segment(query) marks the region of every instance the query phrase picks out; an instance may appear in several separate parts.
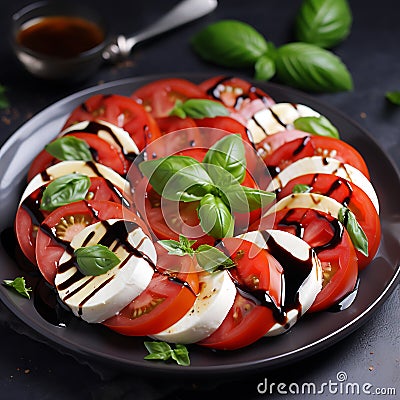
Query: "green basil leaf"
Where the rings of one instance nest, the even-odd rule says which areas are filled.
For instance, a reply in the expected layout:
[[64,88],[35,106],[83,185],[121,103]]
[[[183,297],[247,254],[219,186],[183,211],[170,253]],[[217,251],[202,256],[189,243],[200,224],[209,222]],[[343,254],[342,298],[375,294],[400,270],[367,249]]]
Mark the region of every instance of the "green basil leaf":
[[315,117],[311,116],[307,117],[300,117],[295,120],[293,124],[296,129],[314,134],[315,135],[335,138],[339,139],[339,133],[337,129],[326,117],[322,116]]
[[215,247],[208,245],[200,245],[196,251],[196,259],[200,267],[209,272],[213,272],[234,267],[236,265],[232,259],[231,259],[221,251]]
[[[246,167],[245,148],[241,136],[238,134],[232,134],[224,137],[215,143],[207,152],[202,163],[214,165],[221,167],[231,174],[239,183],[243,182],[246,172]],[[206,170],[209,167],[206,165]]]
[[310,43],[314,44],[320,47],[329,48],[337,44],[346,38],[350,32],[352,21],[352,14],[347,0],[304,0],[295,19],[295,35],[298,41]]
[[275,75],[276,71],[275,62],[270,56],[264,55],[263,55],[256,61],[255,66],[255,79],[260,80],[267,81],[269,80]]
[[246,187],[238,185],[229,187],[224,190],[224,194],[227,198],[232,212],[247,213],[254,210],[265,207],[273,201],[275,200],[276,196],[274,192],[269,192],[254,188]]
[[219,102],[211,100],[203,99],[189,99],[184,102],[177,100],[174,107],[170,113],[170,115],[177,116],[183,119],[187,117],[198,119],[207,118],[213,118],[219,116],[229,116],[229,112],[224,105]]
[[190,361],[189,354],[187,349],[185,345],[180,344],[176,344],[174,349],[173,350],[171,356],[173,360],[177,362],[178,365],[184,366],[188,366],[190,365]]
[[55,179],[49,183],[43,193],[40,207],[42,210],[51,211],[61,206],[77,201],[84,200],[88,192],[91,182],[89,177],[82,174],[74,173],[72,174],[65,175]]
[[400,91],[388,91],[385,96],[387,100],[391,102],[392,104],[396,105],[400,105]]
[[104,274],[113,268],[120,263],[120,259],[107,247],[100,244],[96,244],[96,245],[78,248],[74,252],[77,262],[79,271],[85,275],[90,276],[96,276]]
[[188,240],[185,236],[181,235],[179,235],[179,241],[171,240],[159,240],[158,243],[167,250],[168,250],[168,254],[182,256],[189,254],[189,255],[193,255],[195,252],[192,248],[192,247],[196,241],[197,240]]
[[190,361],[188,351],[186,346],[180,344],[176,344],[174,350],[168,343],[162,342],[144,342],[144,344],[149,353],[149,354],[144,357],[144,359],[149,360],[163,360],[165,361],[171,359],[171,358],[178,363],[178,365],[186,366],[190,365]]
[[301,89],[319,92],[335,92],[347,90],[351,90],[353,86],[352,78],[348,70],[339,57],[328,51],[311,44],[297,42],[299,43],[289,43],[277,49],[276,65],[277,73],[277,77],[284,83]]
[[234,219],[230,211],[222,199],[211,194],[207,194],[201,199],[198,214],[200,220],[200,224],[204,232],[217,239],[225,237],[232,237],[234,229]]
[[77,138],[73,136],[63,136],[51,142],[45,146],[45,150],[54,157],[60,160],[64,161],[73,160],[92,161],[93,159],[90,149],[88,145],[84,140]]
[[245,23],[235,20],[222,20],[208,26],[195,35],[192,39],[192,45],[195,51],[204,59],[211,62],[228,67],[246,67],[253,66],[258,59],[268,51],[268,45],[264,37],[251,26]]
[[201,163],[191,157],[183,156],[169,156],[167,157],[154,160],[145,161],[139,164],[139,169],[148,179],[153,188],[157,193],[170,200],[183,201],[196,201],[201,199],[204,195],[210,191],[213,184],[212,180]]
[[6,90],[5,86],[1,85],[0,86],[0,109],[4,109],[9,107],[10,104],[9,103],[8,99],[6,95]]
[[24,277],[18,277],[13,280],[4,280],[3,283],[6,286],[12,288],[24,297],[30,299],[30,293],[33,289],[26,287],[26,285]]
[[310,192],[312,188],[310,186],[303,184],[297,184],[293,186],[292,193],[308,193]]
[[368,240],[362,228],[357,221],[355,215],[346,207],[342,207],[339,212],[338,218],[340,222],[344,225],[350,237],[355,248],[360,251],[363,255],[368,256]]

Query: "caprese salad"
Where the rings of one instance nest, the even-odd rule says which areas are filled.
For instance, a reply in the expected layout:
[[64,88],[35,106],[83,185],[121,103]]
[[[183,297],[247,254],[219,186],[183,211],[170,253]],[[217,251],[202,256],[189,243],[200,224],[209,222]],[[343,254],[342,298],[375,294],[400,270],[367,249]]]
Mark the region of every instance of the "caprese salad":
[[[15,219],[15,233],[22,252],[56,291],[60,300],[76,316],[89,323],[100,323],[123,335],[151,337],[155,342],[146,342],[150,359],[173,359],[187,365],[184,345],[192,343],[215,349],[232,350],[250,345],[261,338],[285,333],[306,313],[330,310],[354,291],[360,270],[366,267],[376,254],[380,240],[379,202],[365,162],[356,149],[340,139],[338,130],[323,116],[306,105],[275,102],[269,95],[249,82],[233,77],[215,77],[199,84],[176,78],[158,80],[139,88],[129,97],[113,94],[97,94],[90,97],[67,116],[63,127],[31,163]],[[164,342],[176,344],[174,349]]]

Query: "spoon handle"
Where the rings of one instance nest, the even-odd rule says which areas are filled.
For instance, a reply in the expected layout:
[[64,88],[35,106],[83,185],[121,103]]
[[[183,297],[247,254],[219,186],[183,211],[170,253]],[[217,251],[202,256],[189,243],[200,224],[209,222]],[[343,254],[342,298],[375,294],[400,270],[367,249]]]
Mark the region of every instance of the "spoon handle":
[[217,0],[184,0],[179,3],[166,14],[158,20],[143,30],[131,36],[127,37],[123,35],[118,35],[116,42],[107,47],[103,53],[103,57],[107,60],[114,61],[129,56],[133,47],[138,43],[154,37],[175,28],[185,24],[206,15],[212,11],[217,7]]

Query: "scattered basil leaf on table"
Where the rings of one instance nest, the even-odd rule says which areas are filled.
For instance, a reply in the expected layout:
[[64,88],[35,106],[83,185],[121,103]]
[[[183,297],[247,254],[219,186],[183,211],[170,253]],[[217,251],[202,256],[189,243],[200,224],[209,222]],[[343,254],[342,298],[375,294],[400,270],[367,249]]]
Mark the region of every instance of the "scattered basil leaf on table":
[[338,219],[345,227],[350,237],[355,248],[360,251],[363,255],[368,256],[368,240],[363,230],[359,224],[354,214],[346,207],[342,207],[339,211]]
[[77,138],[73,136],[63,136],[51,142],[45,146],[45,150],[54,157],[60,160],[64,161],[73,160],[92,161],[93,159],[90,149],[88,145],[84,140]]
[[276,71],[276,67],[274,59],[267,55],[262,55],[256,62],[254,67],[255,69],[255,73],[254,78],[258,80],[268,81],[275,75]]
[[97,245],[83,247],[76,249],[74,252],[78,266],[79,271],[88,276],[96,276],[104,274],[120,263],[121,260],[117,257],[115,253],[105,246],[100,244],[95,244]]
[[310,192],[312,188],[309,186],[305,184],[297,184],[293,186],[292,193],[308,193]]
[[191,42],[194,49],[203,59],[221,65],[228,67],[251,67],[262,56],[268,52],[269,46],[264,37],[251,26],[243,22],[236,20],[223,20],[209,25],[194,36]]
[[352,78],[348,70],[339,57],[328,51],[311,44],[297,42],[284,45],[277,49],[276,66],[278,78],[284,83],[298,88],[318,92],[333,92],[351,90],[353,86]]
[[300,117],[296,119],[293,123],[294,127],[299,130],[311,133],[315,135],[335,138],[339,139],[339,133],[337,129],[326,117],[322,116],[315,117],[311,116],[306,117]]
[[203,99],[190,99],[183,102],[181,100],[177,100],[174,107],[169,114],[172,116],[176,116],[183,119],[187,117],[198,119],[209,118],[213,118],[219,116],[229,116],[229,112],[224,105],[219,102],[211,100]]
[[144,357],[144,359],[149,360],[161,360],[166,361],[170,359],[174,360],[178,365],[185,366],[190,366],[190,361],[189,354],[187,349],[185,345],[180,344],[176,344],[174,349],[168,343],[164,342],[154,342],[144,342],[144,344],[149,353],[149,354]]
[[9,102],[6,95],[6,87],[2,85],[0,85],[0,109],[4,109],[9,107]]
[[14,289],[18,293],[24,297],[30,299],[30,293],[33,289],[26,287],[26,285],[24,277],[18,277],[13,280],[4,280],[3,283],[6,286]]
[[295,20],[295,35],[298,41],[310,43],[325,48],[329,48],[334,46],[342,41],[349,35],[352,22],[352,14],[347,0],[303,0],[302,4]]
[[48,184],[43,192],[40,207],[42,210],[51,211],[61,206],[77,201],[84,200],[88,192],[91,183],[89,177],[85,175],[77,173],[71,173],[73,174],[68,174],[55,179]]
[[388,101],[395,105],[400,105],[400,91],[388,91],[385,96]]

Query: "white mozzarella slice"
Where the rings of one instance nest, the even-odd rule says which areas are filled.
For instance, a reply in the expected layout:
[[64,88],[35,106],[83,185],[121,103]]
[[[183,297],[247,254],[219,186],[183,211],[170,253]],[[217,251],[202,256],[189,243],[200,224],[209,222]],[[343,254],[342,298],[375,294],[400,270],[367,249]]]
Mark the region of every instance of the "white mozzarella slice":
[[[290,329],[305,312],[310,308],[319,292],[322,288],[322,283],[323,277],[321,264],[315,253],[310,251],[310,246],[303,240],[294,235],[284,231],[276,230],[267,230],[264,232],[256,231],[248,232],[239,236],[242,239],[255,243],[258,247],[266,249],[274,256],[274,252],[269,247],[267,243],[266,237],[271,236],[274,241],[283,249],[291,254],[300,261],[307,261],[310,257],[310,252],[312,255],[311,261],[312,267],[308,275],[300,286],[298,292],[298,299],[302,309],[292,309],[286,310],[286,319],[285,324],[275,323],[265,336],[275,336],[283,333]],[[285,265],[281,266],[285,269]]]
[[283,209],[303,208],[307,208],[323,212],[332,216],[337,219],[338,219],[340,209],[344,206],[334,199],[320,194],[314,193],[294,193],[283,198],[275,204],[269,209],[266,212],[263,216],[269,215],[277,212]]
[[293,122],[298,118],[308,116],[320,116],[319,113],[307,106],[301,104],[287,103],[278,103],[256,112],[248,121],[247,127],[251,133],[256,144],[260,142],[268,136],[293,127]]
[[87,132],[95,134],[102,139],[115,146],[120,147],[125,155],[138,155],[140,152],[136,144],[128,132],[121,128],[108,122],[100,120],[94,121],[83,121],[72,125],[61,132],[60,137],[68,133],[79,132]]
[[200,283],[200,291],[191,309],[177,322],[167,329],[155,335],[152,335],[153,338],[168,342],[185,344],[197,342],[206,338],[218,329],[227,315],[234,302],[236,294],[236,288],[229,275],[226,271],[221,271],[210,274],[203,274]]
[[139,256],[137,252],[129,251],[128,246],[124,244],[122,238],[117,234],[112,239],[112,243],[109,247],[117,256],[120,260],[119,264],[104,274],[96,276],[84,276],[70,261],[72,257],[68,251],[64,252],[59,262],[59,271],[55,278],[55,284],[61,300],[71,309],[73,313],[89,323],[101,322],[111,317],[117,313],[143,292],[150,282],[154,272],[153,266],[146,258],[148,257],[155,266],[157,259],[156,250],[151,240],[145,234],[142,229],[135,224],[125,220],[114,219],[103,222],[98,222],[88,226],[75,236],[70,244],[73,249],[99,244],[104,236],[109,234],[115,224],[123,224],[122,227],[129,230],[126,241],[146,257]]
[[266,190],[269,191],[275,191],[285,186],[290,180],[302,175],[316,173],[334,174],[334,175],[345,179],[351,182],[365,192],[371,200],[378,214],[379,214],[379,201],[375,190],[370,181],[366,178],[364,174],[356,168],[348,164],[346,164],[336,159],[328,157],[314,156],[300,159],[291,164],[282,171],[271,181]]
[[20,204],[32,193],[39,188],[44,185],[55,179],[68,174],[77,173],[83,174],[89,177],[94,177],[99,176],[104,178],[110,182],[116,189],[122,190],[124,194],[130,193],[130,186],[129,182],[111,168],[95,162],[89,163],[82,161],[62,161],[62,162],[52,165],[43,172],[36,175],[28,184],[21,197]]

